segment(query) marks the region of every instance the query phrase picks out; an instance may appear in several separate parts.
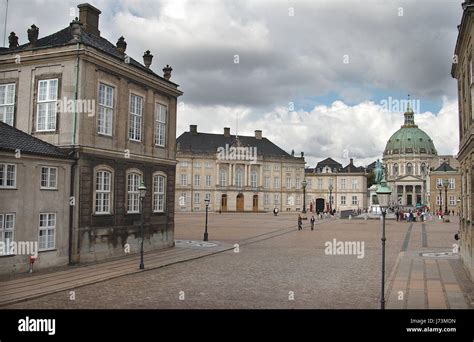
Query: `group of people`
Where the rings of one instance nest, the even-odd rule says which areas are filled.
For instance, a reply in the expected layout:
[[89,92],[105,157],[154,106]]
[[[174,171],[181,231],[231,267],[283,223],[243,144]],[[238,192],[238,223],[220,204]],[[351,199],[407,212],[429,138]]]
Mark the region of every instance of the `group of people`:
[[427,221],[428,218],[431,214],[429,208],[426,207],[422,209],[411,210],[413,209],[406,210],[400,209],[396,209],[395,212],[396,220],[399,221],[413,222],[420,221]]

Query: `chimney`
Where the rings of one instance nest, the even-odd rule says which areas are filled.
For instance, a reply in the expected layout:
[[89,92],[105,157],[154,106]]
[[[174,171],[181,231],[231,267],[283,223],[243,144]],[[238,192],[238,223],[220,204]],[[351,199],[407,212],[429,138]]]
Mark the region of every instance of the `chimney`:
[[353,165],[353,158],[350,158],[350,164]]
[[226,137],[230,137],[230,128],[228,127],[224,127],[224,136]]
[[255,130],[255,138],[258,140],[262,140],[262,130]]
[[149,50],[148,50],[144,53],[143,57],[144,65],[147,67],[145,68],[149,68],[152,63],[153,55],[152,56]]
[[163,73],[163,77],[167,80],[169,80],[171,77],[171,73],[173,69],[168,65],[166,65],[166,67],[162,69],[164,74]]
[[39,28],[35,25],[33,24],[30,29],[27,30],[28,37],[29,43],[30,41],[30,46],[34,46],[37,40],[38,40],[39,32]]
[[116,48],[119,53],[124,54],[126,50],[127,44],[124,37],[122,35],[118,40],[116,44]]
[[85,31],[92,34],[96,36],[100,36],[99,25],[99,16],[102,12],[88,3],[78,4],[79,12],[79,19],[83,25]]
[[197,125],[193,124],[190,125],[190,129],[189,131],[194,134],[197,134]]

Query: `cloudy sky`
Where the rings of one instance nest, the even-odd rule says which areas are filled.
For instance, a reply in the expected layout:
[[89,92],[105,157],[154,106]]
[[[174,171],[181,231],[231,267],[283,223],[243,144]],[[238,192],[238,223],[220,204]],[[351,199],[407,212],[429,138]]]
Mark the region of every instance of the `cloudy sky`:
[[[263,129],[263,135],[288,151],[305,152],[309,166],[329,155],[344,164],[352,157],[358,165],[364,165],[381,156],[387,139],[403,124],[403,101],[410,95],[417,110],[416,123],[431,136],[440,154],[455,154],[458,150],[458,129],[456,83],[450,76],[451,62],[462,12],[460,0],[215,0],[90,0],[89,2],[101,10],[100,23],[101,35],[115,43],[122,34],[128,43],[127,53],[138,60],[148,48],[154,56],[152,69],[161,74],[164,65],[169,64],[174,68],[172,78],[184,92],[178,107],[178,136],[195,123],[201,132],[222,133],[224,125],[240,135],[253,135],[256,129]],[[77,1],[61,0],[9,0],[7,32],[15,31],[23,44],[27,41],[26,29],[33,23],[40,27],[40,37],[66,27],[77,13]],[[2,23],[7,0],[0,0]]]

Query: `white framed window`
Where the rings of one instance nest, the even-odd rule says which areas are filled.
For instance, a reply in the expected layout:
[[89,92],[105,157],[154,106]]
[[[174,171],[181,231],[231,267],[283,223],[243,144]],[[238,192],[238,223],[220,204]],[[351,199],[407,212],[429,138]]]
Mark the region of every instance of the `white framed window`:
[[183,168],[187,168],[188,166],[188,162],[186,161],[181,161],[180,163],[180,167]]
[[449,205],[452,206],[456,205],[456,197],[452,195],[450,195],[449,200]]
[[235,186],[238,187],[242,187],[242,171],[239,169],[237,169],[235,175]]
[[291,167],[289,166],[287,166],[286,169],[287,172],[291,172]]
[[265,172],[266,171],[270,171],[271,169],[271,165],[269,164],[265,164],[264,167]]
[[436,182],[436,186],[438,187],[442,187],[443,186],[443,182],[442,179],[438,178],[437,178]]
[[270,189],[270,178],[268,177],[264,177],[264,188],[268,189],[269,187]]
[[406,166],[406,175],[413,175],[413,165],[411,163],[407,163]]
[[166,178],[167,177],[162,174],[154,174],[153,177],[153,212],[164,212],[165,208],[166,194]]
[[195,163],[194,161],[194,168],[201,168],[201,162],[196,161]]
[[205,164],[205,168],[212,168],[212,163],[210,162],[206,162]]
[[291,177],[286,177],[286,188],[289,189],[291,188]]
[[296,189],[301,189],[301,181],[299,177],[297,178],[296,179]]
[[200,194],[199,192],[195,192],[194,195],[194,203],[199,204],[200,202]]
[[302,203],[302,195],[297,195],[296,198],[296,205],[301,205]]
[[257,186],[257,173],[256,171],[252,171],[251,174],[251,186],[252,188],[256,188]]
[[46,167],[46,166],[41,168],[41,189],[57,189],[57,180],[58,168],[56,167]]
[[274,194],[274,204],[277,205],[279,204],[279,194]]
[[99,82],[99,94],[97,123],[97,133],[112,136],[113,119],[114,103],[114,88]]
[[352,179],[352,189],[358,189],[358,180],[356,179]]
[[397,176],[399,171],[398,165],[396,162],[393,166],[393,175]]
[[187,178],[187,174],[181,174],[181,186],[187,186],[188,184]]
[[0,121],[13,126],[14,122],[14,114],[15,98],[16,84],[13,83],[9,84],[0,84]]
[[222,170],[221,172],[220,170],[220,176],[219,183],[221,187],[227,186],[227,176],[226,171]]
[[55,240],[56,218],[56,213],[40,213],[39,226],[39,233],[38,250],[47,250],[55,248]]
[[451,189],[455,189],[455,180],[454,178],[450,178],[448,181],[449,183],[448,188]]
[[134,94],[130,94],[130,106],[129,111],[130,115],[129,120],[129,139],[133,141],[141,141],[142,123],[143,101],[142,97]]
[[329,181],[329,186],[333,186],[334,184],[334,182],[332,178],[329,178],[328,183]]
[[199,187],[200,185],[200,175],[196,175],[198,174],[194,175],[194,185],[195,187]]
[[179,204],[181,207],[185,207],[187,204],[187,194],[188,193],[184,192],[180,194],[179,200]]
[[264,205],[268,205],[270,204],[269,195],[270,194],[266,193],[264,195]]
[[58,79],[48,79],[46,80],[39,80],[38,83],[37,114],[36,121],[36,131],[55,131],[56,129],[57,106],[58,84]]
[[358,200],[357,196],[352,196],[352,205],[357,205],[358,204]]
[[292,196],[288,194],[286,197],[286,205],[293,205],[294,203],[293,198]]
[[312,187],[312,180],[307,178],[306,180],[307,182],[307,189],[311,189]]
[[211,175],[206,175],[206,187],[211,187],[212,179]]
[[341,179],[340,185],[342,190],[346,189],[346,179],[342,178],[344,179]]
[[443,197],[441,196],[440,198],[439,194],[436,198],[437,198],[436,201],[437,205],[443,205]]
[[165,147],[166,137],[167,115],[167,107],[161,104],[157,103],[155,106],[155,146]]
[[322,189],[323,185],[323,180],[320,178],[318,178],[317,181],[317,189]]
[[111,214],[111,205],[112,183],[112,173],[106,170],[96,170],[95,202],[95,214]]
[[[0,213],[0,241],[7,245],[14,241],[15,218],[15,214],[13,213]],[[10,250],[9,248],[5,248],[5,254],[9,254]]]
[[274,177],[274,188],[279,189],[280,187],[280,178],[278,177]]
[[276,171],[280,171],[280,165],[279,164],[275,164],[274,169]]
[[16,169],[17,171],[16,164],[14,164],[0,163],[0,188],[15,188],[16,186]]
[[346,203],[346,196],[342,195],[344,196],[341,196],[340,203],[341,205],[345,205]]
[[140,194],[139,187],[141,183],[141,174],[135,171],[127,172],[127,213],[140,213]]

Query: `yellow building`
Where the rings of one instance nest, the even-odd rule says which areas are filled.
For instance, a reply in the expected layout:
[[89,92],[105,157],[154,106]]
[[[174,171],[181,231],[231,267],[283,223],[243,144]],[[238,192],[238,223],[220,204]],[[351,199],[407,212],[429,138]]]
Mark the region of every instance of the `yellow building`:
[[458,215],[460,208],[459,200],[461,195],[461,175],[458,169],[453,167],[447,162],[443,162],[440,166],[430,172],[430,187],[431,191],[430,196],[430,208],[433,212],[438,211],[447,212],[450,214]]

